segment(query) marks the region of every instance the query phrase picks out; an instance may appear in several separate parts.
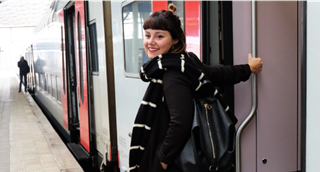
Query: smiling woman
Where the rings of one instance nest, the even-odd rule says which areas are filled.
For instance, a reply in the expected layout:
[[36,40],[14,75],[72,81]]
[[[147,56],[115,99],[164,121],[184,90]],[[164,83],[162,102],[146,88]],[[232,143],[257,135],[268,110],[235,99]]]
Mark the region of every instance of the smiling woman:
[[169,32],[165,30],[147,29],[145,31],[144,45],[147,56],[151,59],[152,59],[159,55],[169,52],[169,51],[171,48],[173,46],[178,43],[179,40],[177,39],[173,40]]
[[[147,171],[158,172],[182,172],[182,168],[177,165],[175,161],[190,136],[191,126],[194,116],[193,100],[213,93],[212,86],[230,85],[245,81],[250,77],[251,72],[258,73],[262,67],[261,59],[257,58],[253,59],[251,55],[248,56],[248,64],[233,66],[208,66],[202,63],[196,55],[192,52],[186,52],[186,39],[185,34],[181,27],[181,23],[179,16],[175,15],[176,7],[174,4],[169,4],[168,11],[164,10],[153,12],[145,21],[143,27],[145,31],[143,44],[147,55],[150,60],[141,66],[140,77],[142,81],[150,83],[145,93],[134,122],[129,156],[129,166],[131,172],[143,172]],[[204,80],[209,80],[213,85],[209,88],[203,84]],[[225,171],[231,172],[233,167],[229,166]],[[257,70],[252,69],[256,66]],[[199,169],[198,171],[204,171]]]

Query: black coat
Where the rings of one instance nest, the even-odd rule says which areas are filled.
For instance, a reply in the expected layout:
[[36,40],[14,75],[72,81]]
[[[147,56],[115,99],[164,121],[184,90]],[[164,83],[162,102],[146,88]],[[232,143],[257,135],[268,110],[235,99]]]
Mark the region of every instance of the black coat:
[[[161,104],[157,109],[153,126],[150,135],[149,141],[145,149],[140,165],[139,172],[164,172],[160,164],[160,161],[168,164],[168,168],[165,172],[182,172],[174,163],[175,158],[181,151],[190,136],[190,133],[194,114],[193,100],[195,92],[189,79],[181,72],[174,70],[167,70],[163,77],[163,88],[166,104]],[[203,64],[194,53],[189,53],[195,64],[211,81],[215,86],[230,85],[245,81],[249,79],[251,73],[249,65],[221,66],[215,66],[211,67]]]
[[29,72],[29,68],[28,64],[26,60],[20,60],[17,65],[18,65],[19,69],[19,73],[20,75],[24,75],[28,73]]

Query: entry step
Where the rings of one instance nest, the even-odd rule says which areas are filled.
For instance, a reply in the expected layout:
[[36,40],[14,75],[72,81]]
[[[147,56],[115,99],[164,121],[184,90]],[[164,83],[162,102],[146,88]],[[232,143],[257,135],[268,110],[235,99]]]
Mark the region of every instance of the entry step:
[[75,156],[77,160],[81,161],[84,160],[88,160],[90,156],[90,155],[80,144],[72,143],[67,143],[67,145],[71,151],[74,156]]

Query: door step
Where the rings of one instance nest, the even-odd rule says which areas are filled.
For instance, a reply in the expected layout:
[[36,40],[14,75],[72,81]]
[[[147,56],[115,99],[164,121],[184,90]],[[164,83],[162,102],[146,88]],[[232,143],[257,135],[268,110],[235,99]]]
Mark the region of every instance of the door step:
[[74,156],[75,156],[78,161],[87,160],[90,158],[90,154],[79,144],[73,143],[67,143],[67,145],[71,151]]

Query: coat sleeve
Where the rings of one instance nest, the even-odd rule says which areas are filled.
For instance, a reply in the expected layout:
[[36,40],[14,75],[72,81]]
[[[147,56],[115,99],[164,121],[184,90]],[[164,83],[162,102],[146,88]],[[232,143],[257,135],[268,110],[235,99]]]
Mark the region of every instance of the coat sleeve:
[[180,153],[184,146],[190,136],[190,133],[192,125],[194,108],[193,105],[193,95],[192,84],[184,74],[179,71],[173,70],[169,70],[164,74],[163,79],[163,89],[166,102],[170,116],[170,121],[166,136],[162,144],[158,153],[158,157],[160,161],[165,163],[170,164],[174,163],[175,157]]
[[191,58],[193,59],[195,63],[204,73],[215,86],[233,85],[238,83],[242,81],[247,81],[252,73],[248,64],[240,65],[235,65],[233,66],[229,65],[225,66],[221,65],[209,66],[202,63],[195,54],[191,53],[189,53]]

